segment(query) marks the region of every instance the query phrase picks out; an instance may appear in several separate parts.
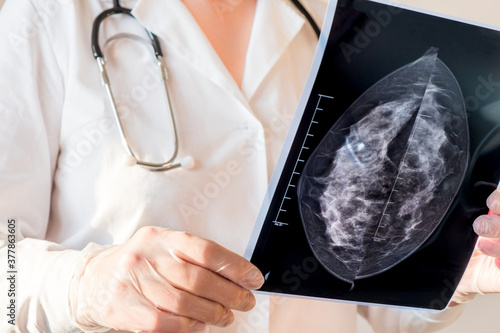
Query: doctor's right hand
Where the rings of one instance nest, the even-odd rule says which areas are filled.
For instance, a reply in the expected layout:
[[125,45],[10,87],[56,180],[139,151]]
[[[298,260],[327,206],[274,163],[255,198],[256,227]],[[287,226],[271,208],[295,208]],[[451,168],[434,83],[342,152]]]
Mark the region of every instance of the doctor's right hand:
[[103,247],[92,244],[83,249],[84,257],[76,270],[70,285],[69,298],[71,318],[82,330],[103,332],[112,329],[140,332],[204,332],[208,330],[208,325],[226,327],[235,320],[231,310],[248,311],[254,307],[256,301],[250,290],[259,288],[265,280],[259,270],[245,259],[211,241],[180,232],[158,227],[143,227],[125,244],[109,247]]

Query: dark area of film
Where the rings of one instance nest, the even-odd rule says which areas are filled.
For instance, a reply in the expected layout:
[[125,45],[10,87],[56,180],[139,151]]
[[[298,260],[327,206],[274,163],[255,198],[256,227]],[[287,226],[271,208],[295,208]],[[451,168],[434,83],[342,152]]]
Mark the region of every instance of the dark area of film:
[[[485,199],[500,176],[492,161],[500,161],[500,131],[495,130],[500,124],[500,32],[367,1],[339,1],[327,47],[307,105],[259,236],[251,261],[259,267],[266,277],[263,291],[360,302],[437,309],[443,309],[449,301],[465,269],[477,239],[471,227],[474,217],[486,212]],[[297,197],[297,184],[307,161],[322,139],[340,117],[364,92],[389,73],[421,57],[431,47],[439,48],[439,58],[455,76],[462,92],[467,110],[470,143],[468,167],[459,189],[448,210],[429,237],[406,259],[379,274],[358,279],[352,284],[333,275],[319,262],[308,241],[300,215]]]

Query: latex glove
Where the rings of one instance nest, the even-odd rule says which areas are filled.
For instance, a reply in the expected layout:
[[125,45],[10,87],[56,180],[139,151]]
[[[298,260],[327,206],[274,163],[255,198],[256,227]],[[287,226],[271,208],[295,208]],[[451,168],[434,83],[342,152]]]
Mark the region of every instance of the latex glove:
[[487,198],[487,205],[495,215],[483,215],[478,217],[473,224],[474,231],[480,236],[474,253],[452,301],[456,304],[464,303],[473,298],[477,294],[500,293],[500,203],[500,191],[496,190]]
[[141,332],[203,332],[208,330],[208,325],[227,326],[235,319],[231,309],[247,311],[254,307],[255,299],[249,289],[257,289],[263,284],[264,278],[258,269],[243,258],[213,242],[181,232],[157,227],[146,227],[141,229],[128,241],[122,245],[104,248],[96,245],[90,246],[83,250],[86,256],[76,271],[70,286],[69,299],[72,320],[82,329],[88,331],[105,331],[111,328],[121,330]]

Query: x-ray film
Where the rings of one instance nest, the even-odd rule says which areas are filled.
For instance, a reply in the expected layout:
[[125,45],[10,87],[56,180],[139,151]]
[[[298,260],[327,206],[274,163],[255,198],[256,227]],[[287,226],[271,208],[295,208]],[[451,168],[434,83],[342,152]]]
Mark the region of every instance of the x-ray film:
[[500,34],[497,29],[383,1],[331,1],[313,67],[245,256],[261,269],[266,279],[262,292],[363,303],[441,310],[449,303],[472,254],[477,239],[471,224],[477,216],[487,212],[485,201],[499,179],[500,144]]
[[440,223],[457,192],[466,169],[468,158],[468,129],[464,103],[461,91],[452,72],[438,59],[438,49],[430,49],[424,56],[388,75],[367,90],[343,113],[310,156],[299,179],[297,192],[299,207],[303,224],[311,249],[321,264],[336,277],[348,282],[378,274],[397,264],[417,249],[432,233]]

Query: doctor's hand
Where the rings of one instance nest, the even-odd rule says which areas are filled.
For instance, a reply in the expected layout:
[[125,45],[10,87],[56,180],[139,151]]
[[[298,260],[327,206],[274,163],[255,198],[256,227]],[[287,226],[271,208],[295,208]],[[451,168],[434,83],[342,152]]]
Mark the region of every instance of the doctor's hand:
[[110,328],[138,332],[204,332],[208,330],[208,325],[226,327],[234,321],[232,310],[247,311],[253,308],[256,301],[249,289],[258,289],[265,281],[259,270],[245,259],[213,242],[184,233],[158,227],[143,227],[131,239],[122,245],[107,247],[103,247],[91,244],[84,249],[85,257],[77,268],[70,285],[69,300],[72,320],[83,329],[103,332]]
[[480,236],[474,253],[452,301],[456,304],[465,303],[471,299],[477,294],[500,293],[500,194],[500,190],[496,190],[487,198],[487,205],[494,214],[479,216],[474,222],[473,227],[475,232]]

